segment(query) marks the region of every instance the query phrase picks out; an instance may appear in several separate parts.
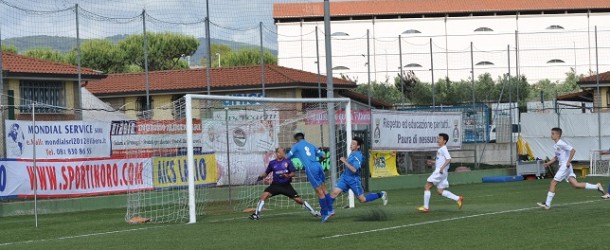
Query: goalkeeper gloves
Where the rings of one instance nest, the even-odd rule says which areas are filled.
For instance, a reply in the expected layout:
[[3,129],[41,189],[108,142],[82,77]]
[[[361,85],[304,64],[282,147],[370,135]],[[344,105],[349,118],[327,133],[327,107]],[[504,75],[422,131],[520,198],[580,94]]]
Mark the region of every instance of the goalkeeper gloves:
[[264,179],[266,177],[264,176],[258,176],[257,181],[260,181]]

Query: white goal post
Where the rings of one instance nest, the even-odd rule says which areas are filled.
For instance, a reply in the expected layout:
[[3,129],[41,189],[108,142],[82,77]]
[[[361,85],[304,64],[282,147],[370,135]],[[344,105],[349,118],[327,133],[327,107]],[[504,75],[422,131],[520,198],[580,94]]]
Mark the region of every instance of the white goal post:
[[[194,159],[194,143],[197,139],[193,132],[194,128],[193,121],[195,118],[194,113],[199,114],[201,122],[207,119],[203,116],[211,117],[214,111],[220,114],[222,112],[220,102],[237,104],[232,107],[239,106],[246,110],[262,110],[263,113],[268,112],[284,112],[280,108],[276,108],[282,103],[297,106],[304,106],[308,105],[318,107],[318,115],[325,116],[321,110],[326,109],[327,124],[326,125],[327,133],[323,133],[322,125],[315,125],[320,127],[321,141],[328,136],[330,151],[330,185],[327,186],[330,192],[335,185],[338,175],[337,155],[349,156],[349,144],[351,143],[352,133],[351,102],[349,98],[276,98],[254,97],[224,96],[188,94],[184,97],[185,105],[186,133],[186,160],[188,173],[195,173]],[[197,203],[202,201],[196,201],[196,191],[195,178],[193,174],[188,174],[188,223],[195,223],[197,219]],[[227,165],[231,165],[230,160],[231,150],[229,145],[228,130],[229,124],[227,116],[229,115],[225,115],[227,131],[226,144],[227,157],[226,159]],[[340,128],[335,121],[335,116],[340,109],[343,109],[344,119]],[[353,194],[349,199],[349,205],[353,207]],[[344,135],[337,136],[337,130],[343,131]],[[224,107],[224,112],[228,114],[229,107]],[[277,131],[270,131],[269,134],[278,133],[279,127]],[[342,138],[340,142],[337,141],[337,137]],[[338,150],[337,145],[343,145]],[[231,180],[229,176],[229,185],[231,185]],[[274,137],[279,137],[279,135],[271,135]],[[213,106],[209,103],[217,103]],[[274,148],[280,145],[273,145]],[[304,123],[300,120],[300,124]]]
[[608,150],[592,150],[590,154],[590,172],[588,176],[610,176],[610,154],[607,154]]

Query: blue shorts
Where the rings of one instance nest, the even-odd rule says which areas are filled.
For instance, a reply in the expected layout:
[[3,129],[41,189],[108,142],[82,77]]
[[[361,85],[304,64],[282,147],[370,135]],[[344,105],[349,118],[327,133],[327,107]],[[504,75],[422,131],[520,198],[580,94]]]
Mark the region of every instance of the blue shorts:
[[360,178],[345,178],[341,177],[337,182],[335,187],[341,189],[343,192],[347,192],[350,188],[353,191],[355,196],[357,197],[364,194],[364,191],[361,182]]
[[318,164],[316,167],[316,165],[307,167],[305,167],[305,170],[308,180],[314,189],[319,187],[320,186],[325,183],[325,175],[321,165]]

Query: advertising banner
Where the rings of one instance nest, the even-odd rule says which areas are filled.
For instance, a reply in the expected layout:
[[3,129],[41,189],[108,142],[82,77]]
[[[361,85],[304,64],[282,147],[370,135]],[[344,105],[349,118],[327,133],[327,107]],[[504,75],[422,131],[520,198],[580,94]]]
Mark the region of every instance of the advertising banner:
[[369,160],[369,167],[372,178],[381,177],[398,176],[396,161],[396,151],[371,151],[371,156]]
[[[155,188],[163,188],[184,187],[188,187],[188,175],[187,156],[179,156],[177,157],[153,157],[153,183]],[[206,154],[194,155],[195,185],[207,185],[216,184],[218,177],[216,159],[214,153]]]
[[[161,154],[166,155],[184,154],[186,147],[186,120],[121,120],[119,121],[112,121],[111,126],[112,156],[129,156],[144,157]],[[201,152],[201,120],[193,120],[193,143],[195,152]]]
[[5,120],[6,134],[5,133],[6,149],[6,157],[13,159],[34,159],[34,150],[37,159],[56,159],[79,158],[96,158],[109,157],[111,152],[110,135],[110,123],[106,122],[80,121],[37,121],[33,124],[31,121],[19,120]]
[[37,179],[38,186],[37,191],[38,197],[58,198],[63,197],[72,197],[123,193],[129,190],[139,190],[152,189],[152,181],[149,174],[152,172],[150,159],[140,158],[132,159],[116,159],[81,161],[36,160],[36,169],[32,160],[0,160],[0,197],[8,198],[13,197],[25,198],[33,197]]
[[[305,123],[307,125],[313,125],[328,124],[328,114],[327,110],[307,110],[307,117]],[[352,125],[366,125],[370,124],[371,112],[368,110],[351,110],[352,118]],[[336,124],[345,124],[346,118],[346,114],[345,110],[337,110],[335,113],[335,120]]]
[[420,151],[436,150],[438,148],[437,139],[439,133],[445,133],[449,135],[449,140],[446,145],[450,149],[460,149],[462,141],[460,137],[462,113],[456,112],[413,112],[373,110],[372,115],[372,129],[373,133],[372,148],[374,150]]

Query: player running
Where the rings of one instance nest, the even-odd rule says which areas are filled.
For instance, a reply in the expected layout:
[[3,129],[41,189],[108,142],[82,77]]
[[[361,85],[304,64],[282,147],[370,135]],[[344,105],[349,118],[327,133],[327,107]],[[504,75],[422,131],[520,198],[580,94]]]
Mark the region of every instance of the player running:
[[428,179],[424,187],[425,188],[424,195],[424,205],[416,209],[419,211],[425,213],[429,213],[429,202],[431,195],[430,189],[435,185],[437,188],[437,193],[442,196],[453,200],[457,202],[458,209],[461,209],[463,202],[463,196],[458,196],[447,190],[444,190],[449,187],[448,178],[448,171],[451,158],[446,145],[449,139],[448,135],[444,133],[440,133],[438,136],[437,141],[439,148],[437,152],[435,160],[428,160],[426,164],[430,165],[435,164],[435,169]]
[[[388,199],[387,193],[384,191],[377,193],[370,193],[365,196],[360,177],[360,171],[364,158],[360,150],[363,140],[362,138],[354,137],[350,145],[351,152],[347,159],[341,156],[340,160],[345,166],[345,170],[337,182],[335,187],[330,195],[331,205],[339,194],[343,192],[347,192],[350,188],[361,203],[370,202],[382,198],[384,206],[387,205]],[[325,222],[335,214],[333,213],[323,217],[322,221]]]
[[265,203],[267,199],[276,195],[281,194],[290,198],[307,210],[315,217],[319,217],[320,213],[314,210],[306,201],[301,198],[291,184],[292,179],[295,175],[295,169],[292,163],[286,156],[284,149],[279,147],[275,149],[276,158],[269,163],[264,173],[258,177],[258,181],[264,179],[269,173],[273,172],[273,179],[271,184],[264,191],[261,195],[255,212],[248,217],[253,220],[259,219]]
[[559,168],[550,184],[547,196],[546,201],[537,203],[537,205],[545,209],[550,209],[552,200],[555,195],[557,184],[565,179],[573,187],[579,189],[597,190],[603,194],[605,194],[604,190],[600,182],[595,185],[587,183],[579,183],[576,179],[571,163],[573,157],[576,152],[574,148],[561,139],[562,133],[562,129],[557,127],[551,129],[551,139],[556,142],[553,147],[555,154],[554,158],[543,164],[547,167],[559,160]]
[[324,158],[324,153],[315,146],[304,139],[303,131],[297,130],[294,133],[294,138],[297,142],[292,146],[287,156],[288,160],[296,156],[301,161],[305,169],[306,174],[309,181],[318,196],[321,209],[321,216],[324,217],[330,214],[334,214],[329,193],[327,191],[325,183],[325,174],[319,161],[318,163],[317,157]]

